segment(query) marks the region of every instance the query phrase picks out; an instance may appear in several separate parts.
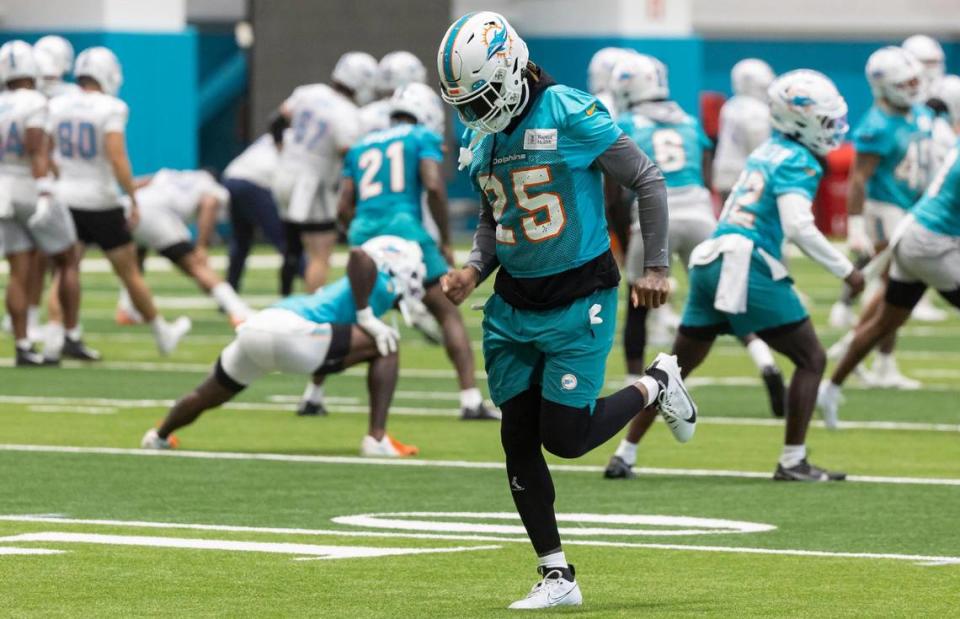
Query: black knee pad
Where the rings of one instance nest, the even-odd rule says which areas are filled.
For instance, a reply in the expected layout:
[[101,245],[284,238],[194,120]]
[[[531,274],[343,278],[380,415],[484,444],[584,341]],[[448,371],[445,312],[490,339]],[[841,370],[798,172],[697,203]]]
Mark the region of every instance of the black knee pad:
[[540,437],[544,448],[553,455],[564,458],[576,458],[582,456],[587,450],[585,440],[588,433],[591,412],[588,407],[578,408],[570,407],[547,400],[543,400],[541,407],[541,414]]

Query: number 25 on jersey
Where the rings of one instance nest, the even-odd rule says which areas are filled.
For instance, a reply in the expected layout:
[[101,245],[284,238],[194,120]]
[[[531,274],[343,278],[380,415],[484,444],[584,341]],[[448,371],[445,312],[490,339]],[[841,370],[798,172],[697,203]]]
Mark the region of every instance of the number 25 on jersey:
[[[510,173],[510,182],[517,207],[523,213],[518,219],[523,236],[529,241],[535,243],[558,237],[567,221],[562,200],[559,194],[551,192],[529,193],[528,188],[546,184],[553,181],[549,166],[540,166],[515,170]],[[504,185],[495,174],[479,174],[478,180],[492,209],[494,218],[497,223],[496,240],[501,243],[512,245],[517,243],[517,232],[513,226],[505,226],[501,223],[509,201]]]

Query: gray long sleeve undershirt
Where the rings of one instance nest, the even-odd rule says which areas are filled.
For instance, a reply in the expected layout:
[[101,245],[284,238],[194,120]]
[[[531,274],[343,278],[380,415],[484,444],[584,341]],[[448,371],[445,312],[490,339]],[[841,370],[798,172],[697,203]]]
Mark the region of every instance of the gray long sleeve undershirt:
[[[649,158],[626,135],[622,135],[597,158],[596,162],[609,177],[624,187],[636,193],[644,245],[645,267],[666,267],[669,263],[667,246],[668,238],[668,213],[666,187],[661,172]],[[473,247],[465,265],[478,270],[481,283],[500,266],[496,254],[496,226],[491,207],[483,199],[478,224],[473,241]]]

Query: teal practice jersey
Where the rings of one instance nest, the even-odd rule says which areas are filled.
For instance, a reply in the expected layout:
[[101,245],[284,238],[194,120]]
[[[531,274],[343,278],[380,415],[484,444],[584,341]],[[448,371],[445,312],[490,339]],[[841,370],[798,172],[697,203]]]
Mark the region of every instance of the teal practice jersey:
[[917,221],[926,228],[936,233],[951,236],[960,237],[960,141],[958,141],[947,155],[941,167],[924,195],[912,210]]
[[907,209],[911,208],[926,188],[932,174],[932,132],[933,114],[925,104],[914,104],[906,116],[888,114],[875,105],[870,108],[852,134],[856,152],[876,155],[881,158],[873,176],[868,180],[866,195],[867,199],[888,203]]
[[[336,281],[319,289],[314,294],[291,296],[276,303],[273,307],[289,310],[312,322],[321,323],[356,324],[356,307],[348,277],[342,277]],[[381,316],[391,309],[399,298],[391,278],[385,272],[378,272],[377,279],[369,299],[369,305],[377,317]]]
[[[601,103],[592,95],[561,85],[551,85],[532,104],[532,108],[511,133],[486,134],[473,145],[469,172],[472,184],[491,207],[496,221],[497,256],[501,266],[513,277],[529,278],[553,275],[578,267],[608,251],[609,243],[605,214],[601,171],[594,161],[623,134]],[[468,131],[465,140],[475,135]]]
[[800,194],[812,201],[816,193],[822,173],[822,167],[812,153],[802,145],[785,137],[776,131],[771,138],[751,153],[739,178],[725,204],[714,237],[735,233],[752,239],[755,247],[760,248],[780,261],[784,236],[777,203],[778,196],[793,193]]
[[353,179],[356,189],[356,218],[380,218],[402,212],[408,212],[420,219],[422,186],[419,170],[420,161],[424,159],[442,161],[442,137],[422,125],[405,123],[367,134],[349,150],[344,160],[343,175]]
[[668,188],[677,188],[695,186],[700,187],[704,186],[702,167],[704,149],[710,148],[712,144],[695,118],[686,114],[679,122],[668,122],[658,121],[637,113],[630,113],[618,118],[617,124],[642,150],[650,156],[663,174]]

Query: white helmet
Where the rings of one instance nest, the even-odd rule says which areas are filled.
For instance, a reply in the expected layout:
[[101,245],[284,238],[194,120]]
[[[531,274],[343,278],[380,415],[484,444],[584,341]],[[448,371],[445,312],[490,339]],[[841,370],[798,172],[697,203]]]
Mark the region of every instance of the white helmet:
[[771,114],[771,124],[773,128],[796,140],[818,155],[824,156],[839,145],[848,129],[846,118],[848,106],[831,80],[819,72],[802,69],[788,72],[775,80],[768,90]]
[[359,105],[364,105],[372,101],[374,97],[374,85],[376,80],[378,67],[376,59],[368,53],[355,51],[343,54],[336,63],[332,73],[332,80],[353,91],[355,102]]
[[934,39],[926,35],[918,34],[910,37],[903,41],[902,47],[920,61],[924,67],[924,76],[928,87],[932,89],[945,75],[945,54],[940,44]]
[[733,94],[751,97],[762,101],[766,100],[768,88],[775,78],[775,74],[770,66],[762,60],[754,58],[746,58],[735,64],[731,71],[731,81]]
[[892,105],[905,108],[920,100],[922,96],[922,86],[923,66],[911,53],[898,46],[886,46],[872,53],[867,62],[865,73],[874,97],[885,99]]
[[520,113],[528,98],[528,87],[524,76],[529,58],[527,46],[501,14],[484,11],[464,15],[453,23],[442,39],[438,52],[438,71],[441,77],[441,95],[444,101],[454,106],[464,124],[480,133],[496,133],[505,129],[513,117]]
[[420,60],[413,54],[407,51],[393,51],[382,57],[378,65],[378,79],[377,90],[384,95],[388,96],[401,87],[411,83],[426,83],[426,69]]
[[656,58],[641,54],[631,54],[624,57],[618,62],[613,71],[611,81],[611,90],[618,110],[625,110],[635,104],[649,101],[665,99],[669,97],[669,89],[667,79],[667,70],[664,64]]
[[5,43],[0,49],[0,75],[3,83],[25,78],[36,79],[38,75],[38,71],[32,46],[21,40],[15,40]]
[[38,76],[45,79],[61,81],[62,77],[60,70],[60,65],[57,59],[48,51],[33,46],[34,58],[37,64],[38,70]]
[[943,102],[947,110],[951,123],[954,124],[960,123],[960,77],[953,75],[946,75],[938,82],[932,95]]
[[74,73],[77,78],[86,77],[91,78],[99,84],[104,93],[116,96],[123,82],[121,67],[117,58],[113,52],[107,48],[98,46],[89,48],[80,53],[76,60]]
[[434,90],[425,84],[415,82],[399,87],[394,93],[390,101],[390,114],[402,113],[412,116],[418,123],[439,134],[443,134],[445,119],[442,102]]
[[588,91],[594,95],[602,92],[610,92],[612,88],[612,74],[617,64],[625,58],[636,54],[633,50],[615,47],[607,47],[599,50],[593,55],[588,66],[587,73]]
[[423,253],[418,243],[390,235],[382,235],[371,239],[361,245],[362,250],[371,257],[379,270],[386,273],[390,276],[396,291],[403,298],[421,299],[424,294],[424,281],[426,270],[423,260]]
[[[39,51],[49,54],[52,58],[57,72],[55,77],[62,77],[71,71],[74,61],[74,49],[67,39],[57,35],[48,35],[41,38],[34,44],[34,48]],[[46,73],[42,74],[46,77]]]

